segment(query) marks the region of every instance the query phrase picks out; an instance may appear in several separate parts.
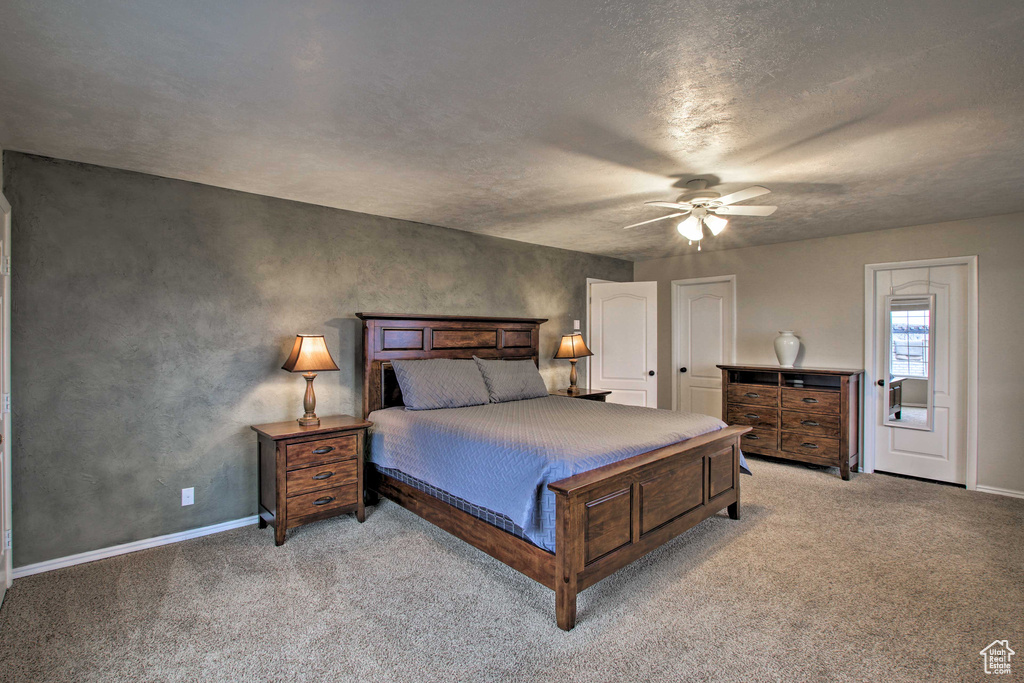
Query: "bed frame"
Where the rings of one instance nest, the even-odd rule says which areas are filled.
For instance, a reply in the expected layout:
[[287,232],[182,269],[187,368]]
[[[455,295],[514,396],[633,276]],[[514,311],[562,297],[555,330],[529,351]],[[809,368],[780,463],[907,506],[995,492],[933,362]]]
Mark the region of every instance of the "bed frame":
[[[557,626],[566,631],[576,625],[576,594],[726,508],[731,519],[740,519],[739,438],[751,427],[728,427],[714,433],[693,438],[551,483],[548,488],[556,494],[556,550],[553,554],[376,470],[369,475],[366,486],[555,591]],[[356,313],[363,322],[363,414],[403,403],[390,360],[470,357],[538,360],[540,319]]]

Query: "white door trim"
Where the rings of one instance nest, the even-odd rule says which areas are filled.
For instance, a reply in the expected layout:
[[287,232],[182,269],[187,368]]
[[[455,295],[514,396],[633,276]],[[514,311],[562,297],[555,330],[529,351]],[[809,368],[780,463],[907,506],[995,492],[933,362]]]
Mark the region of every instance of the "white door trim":
[[[11,430],[11,413],[3,421],[3,471],[3,493],[4,509],[0,510],[0,543],[3,543],[7,531],[13,528],[12,515],[12,503]],[[0,387],[0,393],[11,393],[10,345],[11,335],[10,331],[11,325],[11,275],[8,268],[5,273],[4,264],[0,263],[0,288],[2,288],[2,311],[4,336],[1,343],[4,351],[2,360],[3,366],[3,383]],[[7,248],[2,251],[2,258],[10,260],[10,252],[12,221],[12,209],[6,197],[0,192],[0,211],[2,218],[3,241]],[[8,549],[5,554],[6,570],[6,588],[10,588],[13,580],[13,547]]]
[[678,383],[675,374],[681,362],[679,357],[677,333],[677,304],[680,287],[690,285],[724,282],[730,284],[732,301],[732,336],[729,346],[729,357],[726,362],[735,363],[737,332],[737,317],[736,274],[675,280],[671,280],[671,310],[670,323],[671,327],[672,385],[672,410],[676,410],[678,403]]
[[[584,333],[585,331],[585,337],[584,341],[589,344],[592,337],[591,330],[591,304],[592,300],[591,293],[591,288],[594,283],[608,283],[616,281],[587,277],[586,280],[586,315]],[[591,375],[591,357],[585,358],[586,378],[586,386],[590,387]]]
[[882,263],[865,265],[865,317],[864,358],[865,378],[863,435],[864,453],[862,472],[875,472],[875,442],[878,393],[874,373],[877,366],[875,355],[875,275],[878,271],[960,265],[967,266],[967,398],[966,489],[977,490],[978,448],[978,374],[979,362],[978,341],[979,319],[978,302],[978,255]]

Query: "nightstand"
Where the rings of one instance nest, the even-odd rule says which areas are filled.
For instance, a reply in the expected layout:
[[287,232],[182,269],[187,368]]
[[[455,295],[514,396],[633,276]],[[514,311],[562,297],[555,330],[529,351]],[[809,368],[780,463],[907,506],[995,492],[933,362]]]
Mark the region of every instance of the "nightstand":
[[348,512],[355,512],[359,522],[364,522],[363,459],[366,431],[372,423],[352,416],[342,415],[322,418],[320,425],[303,427],[296,420],[251,426],[258,433],[259,527],[264,529],[269,524],[275,528],[275,543],[279,546],[284,543],[288,529]]
[[601,402],[606,402],[606,397],[613,392],[604,390],[595,390],[579,389],[575,392],[570,394],[568,390],[563,389],[549,392],[550,395],[563,396]]

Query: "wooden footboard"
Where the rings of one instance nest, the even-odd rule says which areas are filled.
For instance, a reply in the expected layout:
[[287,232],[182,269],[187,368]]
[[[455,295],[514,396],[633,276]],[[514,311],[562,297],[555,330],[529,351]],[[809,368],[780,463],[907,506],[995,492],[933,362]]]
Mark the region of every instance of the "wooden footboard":
[[370,488],[555,591],[557,624],[566,631],[574,627],[578,593],[725,508],[733,519],[740,518],[739,438],[751,427],[728,427],[723,430],[675,444],[549,484],[556,497],[556,553],[550,553],[389,476],[372,471],[367,481]]
[[576,598],[578,593],[725,508],[733,520],[740,518],[740,436],[749,431],[750,427],[728,427],[720,431],[646,453],[550,484],[548,488],[556,494],[557,509],[555,590],[557,624],[566,631],[574,627],[576,615]]

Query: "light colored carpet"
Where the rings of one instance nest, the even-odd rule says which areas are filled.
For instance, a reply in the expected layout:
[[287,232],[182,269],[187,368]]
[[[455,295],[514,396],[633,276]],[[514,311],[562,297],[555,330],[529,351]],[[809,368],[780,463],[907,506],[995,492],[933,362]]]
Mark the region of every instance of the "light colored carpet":
[[[373,510],[363,526],[348,516],[297,529],[282,548],[274,547],[270,530],[247,528],[17,580],[0,613],[0,678],[4,681],[629,681],[947,681],[984,679],[979,651],[998,637],[1024,654],[1024,501],[881,475],[857,475],[848,483],[829,472],[752,458],[755,477],[743,477],[743,520],[716,517],[580,595],[577,629],[565,634],[554,625],[553,593],[389,502]],[[1013,662],[1013,681],[1024,675],[1024,656]]]

